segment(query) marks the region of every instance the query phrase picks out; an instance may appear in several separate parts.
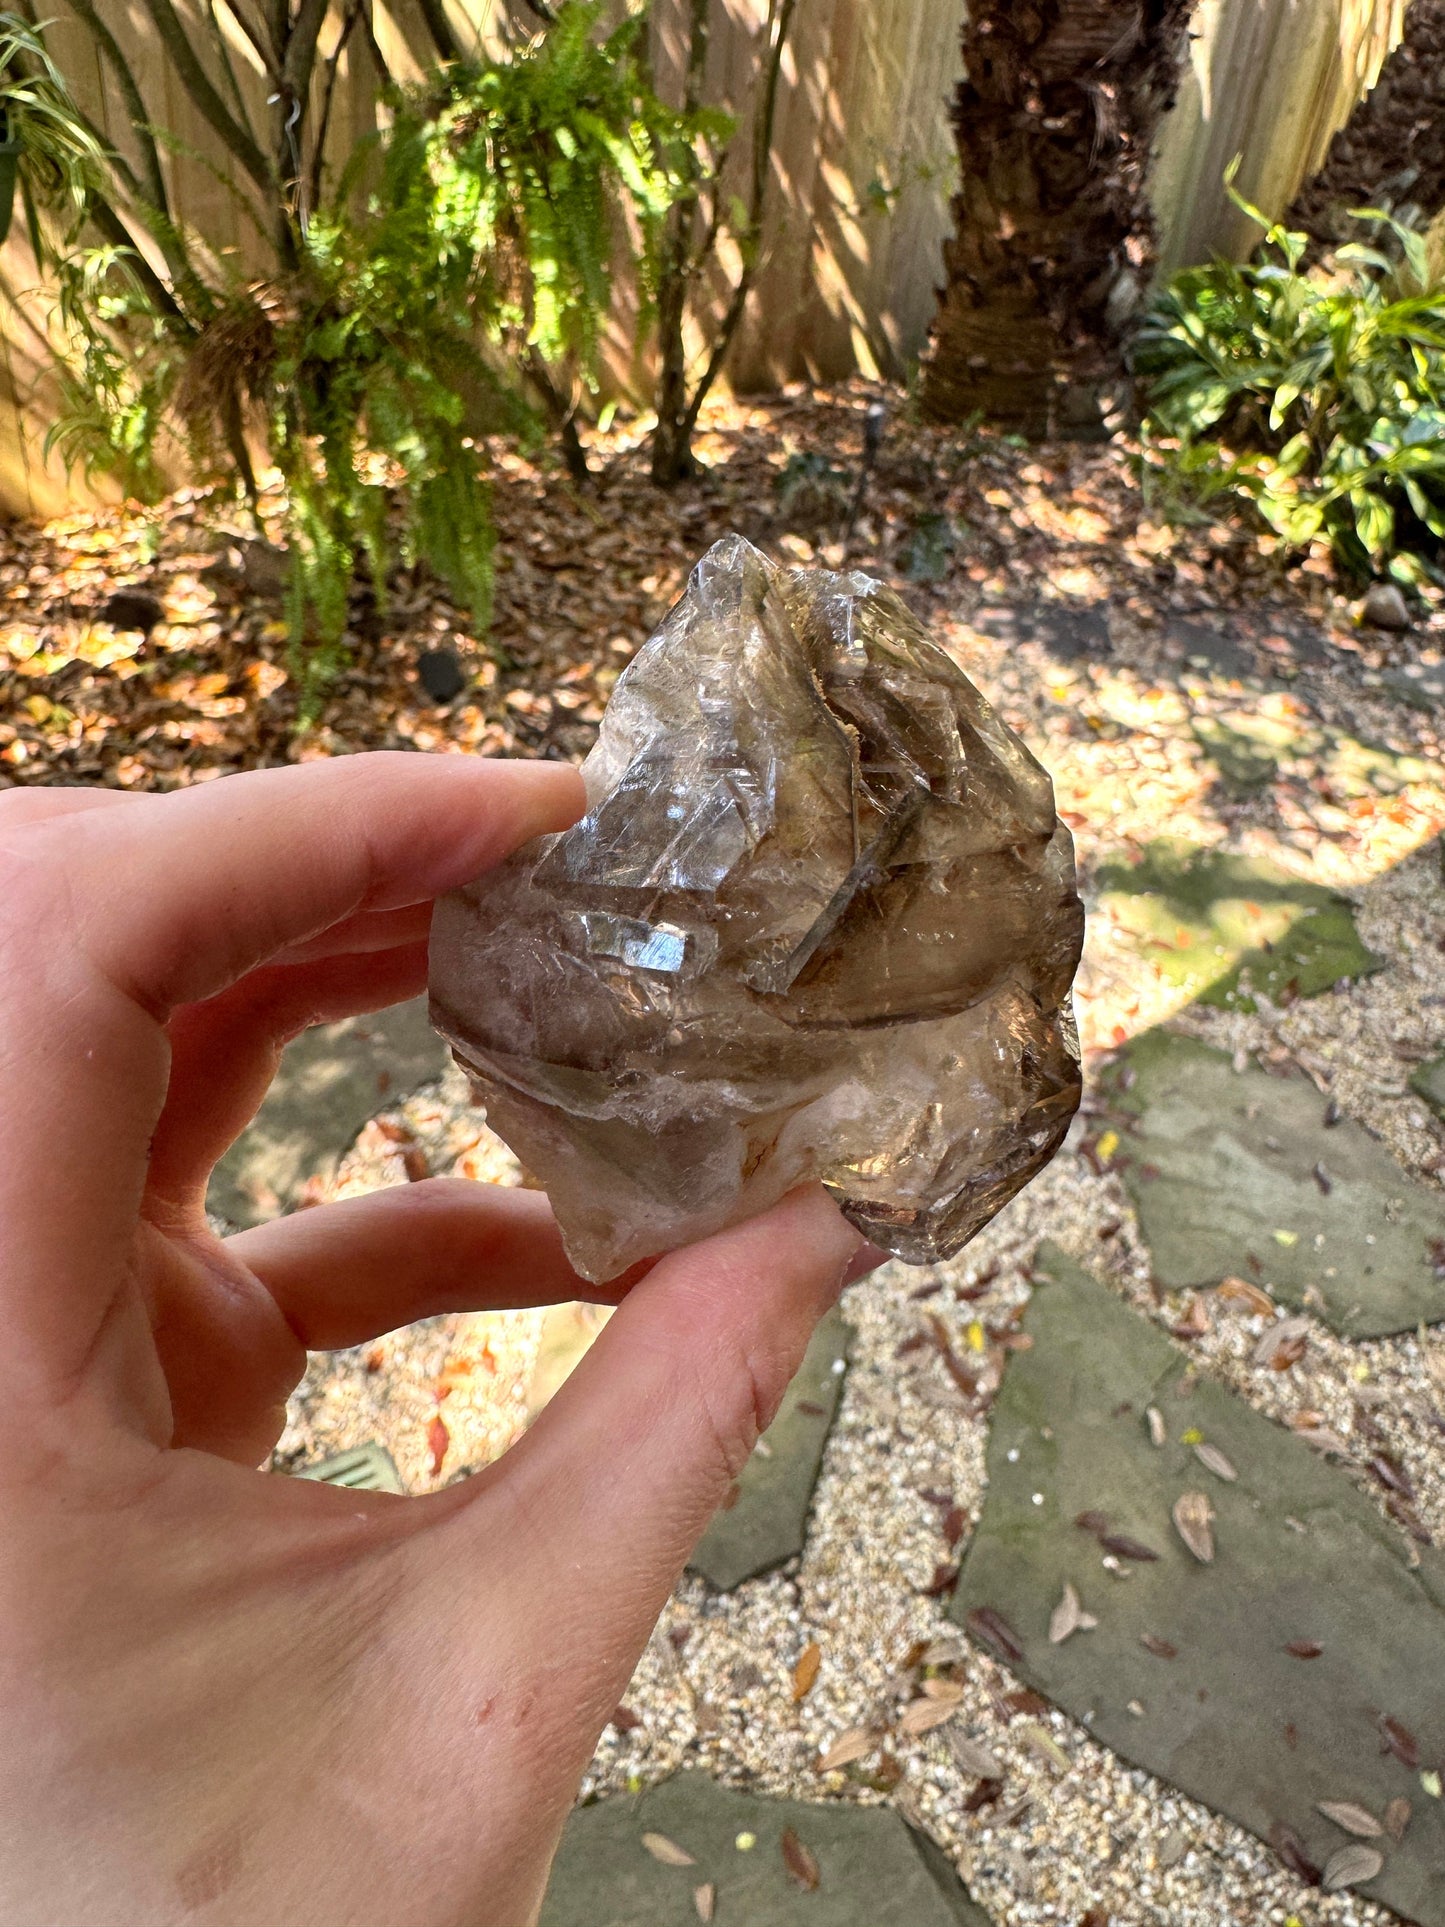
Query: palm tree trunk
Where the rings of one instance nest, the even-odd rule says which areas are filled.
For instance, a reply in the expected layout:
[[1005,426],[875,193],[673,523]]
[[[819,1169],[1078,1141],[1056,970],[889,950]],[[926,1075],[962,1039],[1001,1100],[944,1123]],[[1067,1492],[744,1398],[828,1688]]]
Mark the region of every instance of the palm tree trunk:
[[954,421],[980,417],[1031,436],[1099,434],[1124,385],[1126,339],[1151,275],[1155,242],[1145,185],[1155,135],[1176,91],[1192,0],[972,0],[962,35],[966,68],[953,113],[962,181],[953,205],[955,233],[945,250],[946,278],[925,373],[922,406],[936,420]]

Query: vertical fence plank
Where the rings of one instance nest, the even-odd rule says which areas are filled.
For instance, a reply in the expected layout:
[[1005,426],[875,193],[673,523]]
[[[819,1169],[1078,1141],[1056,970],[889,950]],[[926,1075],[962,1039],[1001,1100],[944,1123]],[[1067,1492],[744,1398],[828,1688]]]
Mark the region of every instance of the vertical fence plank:
[[[801,0],[780,93],[763,258],[729,371],[738,389],[763,391],[791,378],[836,379],[858,370],[903,376],[924,342],[932,319],[955,164],[948,112],[959,74],[963,0]],[[1405,0],[1199,0],[1189,74],[1160,142],[1154,192],[1166,264],[1249,248],[1255,233],[1225,199],[1220,178],[1234,153],[1243,155],[1240,187],[1272,214],[1286,206],[1401,35]],[[39,453],[58,398],[46,344],[47,316],[23,242],[14,233],[0,254],[0,507],[17,514],[49,513],[87,491]],[[237,198],[216,176],[231,167],[170,70],[140,0],[96,0],[177,141],[162,162],[178,210],[246,278],[266,260]],[[757,97],[757,47],[767,0],[714,0],[709,86],[741,119],[728,184],[746,192],[750,115]],[[62,8],[47,35],[83,107],[129,155],[136,140],[86,31]],[[349,45],[329,142],[333,165],[381,120],[377,74],[359,36]],[[377,39],[402,79],[419,77],[431,60],[418,0],[373,0]],[[460,44],[493,46],[530,23],[519,0],[445,0]],[[632,365],[628,345],[636,292],[622,285],[607,337],[612,389],[645,393],[645,372]],[[676,86],[685,0],[653,0],[652,45],[660,87]],[[236,36],[229,42],[241,89],[261,139],[270,141],[266,76]],[[209,36],[204,0],[176,0],[199,44]],[[719,273],[706,291],[714,317],[727,304],[727,275]],[[627,11],[627,0],[609,0],[613,18]]]

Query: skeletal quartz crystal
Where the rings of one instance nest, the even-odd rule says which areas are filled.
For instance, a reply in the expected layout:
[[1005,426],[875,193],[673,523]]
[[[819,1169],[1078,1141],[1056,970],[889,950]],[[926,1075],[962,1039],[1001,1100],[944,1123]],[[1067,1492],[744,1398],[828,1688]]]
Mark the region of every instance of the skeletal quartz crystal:
[[1080,1099],[1079,1061],[1069,994],[1083,935],[1070,836],[1056,818],[1050,778],[896,596],[864,575],[779,568],[737,536],[704,555],[686,593],[619,680],[584,771],[589,811],[570,831],[538,839],[436,908],[432,937],[431,1008],[494,1127],[548,1190],[575,1268],[594,1281],[758,1212],[800,1182],[818,1177],[869,1239],[912,1263],[951,1256],[1054,1155]]

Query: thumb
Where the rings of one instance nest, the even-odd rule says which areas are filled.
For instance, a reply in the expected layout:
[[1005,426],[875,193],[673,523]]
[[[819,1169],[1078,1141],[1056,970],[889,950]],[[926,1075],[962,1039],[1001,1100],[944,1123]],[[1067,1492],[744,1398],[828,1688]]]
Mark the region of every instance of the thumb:
[[[588,1353],[525,1438],[495,1468],[507,1490],[509,1516],[527,1522],[526,1544],[516,1549],[532,1583],[537,1632],[555,1635],[556,1649],[588,1654],[610,1677],[596,1681],[606,1714],[624,1683],[687,1559],[781,1402],[817,1323],[849,1281],[882,1260],[817,1186],[795,1190],[762,1217],[665,1257],[631,1290]],[[490,1508],[482,1504],[453,1523],[482,1530]]]

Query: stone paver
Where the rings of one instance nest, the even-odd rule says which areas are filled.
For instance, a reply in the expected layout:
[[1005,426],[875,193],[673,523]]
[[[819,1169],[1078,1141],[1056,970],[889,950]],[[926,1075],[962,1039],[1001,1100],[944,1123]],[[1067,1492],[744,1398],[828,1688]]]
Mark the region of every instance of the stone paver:
[[716,1515],[688,1565],[718,1590],[728,1590],[782,1562],[802,1550],[809,1510],[826,1440],[842,1392],[850,1329],[836,1308],[819,1326],[778,1413],[739,1477],[736,1501]]
[[1445,1277],[1438,1273],[1432,1241],[1445,1236],[1445,1195],[1410,1178],[1381,1144],[1348,1118],[1326,1125],[1327,1101],[1306,1079],[1233,1069],[1230,1056],[1192,1039],[1154,1029],[1131,1042],[1104,1079],[1122,1129],[1116,1163],[1138,1211],[1155,1278],[1168,1288],[1211,1285],[1233,1275],[1260,1285],[1283,1303],[1310,1309],[1347,1336],[1377,1336],[1445,1318]]
[[1137,866],[1115,861],[1102,865],[1096,877],[1100,911],[1137,946],[1142,958],[1182,991],[1205,1004],[1248,1011],[1255,1009],[1255,992],[1276,1002],[1326,993],[1340,980],[1367,975],[1383,965],[1360,941],[1349,902],[1331,890],[1299,880],[1269,862],[1209,851],[1170,837],[1150,844]]
[[[1041,1249],[1026,1327],[1034,1345],[1010,1357],[991,1425],[987,1498],[951,1608],[954,1618],[1108,1746],[1245,1825],[1294,1860],[1322,1867],[1355,1837],[1319,1811],[1320,1803],[1350,1803],[1378,1823],[1383,1870],[1360,1888],[1424,1927],[1445,1927],[1445,1803],[1438,1796],[1445,1741],[1445,1559],[1432,1549],[1418,1553],[1345,1476],[1213,1380],[1195,1377],[1189,1359],[1154,1326],[1049,1245]],[[1207,1499],[1213,1556],[1207,1564],[1187,1549],[1171,1515],[1187,1492]],[[1051,1643],[1050,1618],[1069,1584],[1098,1625]],[[1220,1454],[1233,1480],[1200,1462],[1195,1443]],[[1398,1843],[1382,1826],[1392,1801],[1391,1821],[1405,1823]],[[1151,1443],[1151,1408],[1167,1442]]]
[[[682,1773],[637,1795],[620,1796],[574,1811],[565,1831],[538,1927],[696,1927],[699,1919],[714,1919],[720,1927],[935,1927],[989,1927],[989,1918],[970,1898],[946,1858],[890,1808],[838,1804],[823,1806],[763,1798],[716,1784],[700,1773]],[[788,1828],[811,1860],[794,1857],[805,1878],[815,1869],[818,1883],[811,1890],[788,1869],[781,1842]],[[690,1856],[690,1865],[666,1865],[643,1842],[647,1835]],[[711,1890],[699,1906],[698,1889]]]
[[278,1073],[255,1120],[218,1165],[207,1197],[208,1210],[239,1227],[248,1227],[295,1207],[310,1176],[329,1177],[357,1132],[373,1115],[444,1072],[450,1059],[447,1047],[429,1024],[425,997],[386,1010],[305,1031],[285,1048]]

